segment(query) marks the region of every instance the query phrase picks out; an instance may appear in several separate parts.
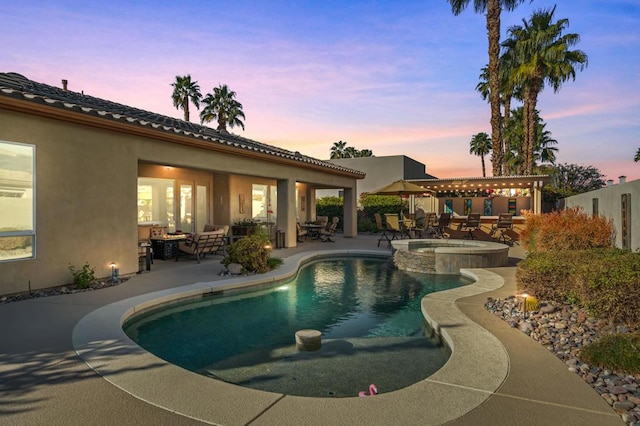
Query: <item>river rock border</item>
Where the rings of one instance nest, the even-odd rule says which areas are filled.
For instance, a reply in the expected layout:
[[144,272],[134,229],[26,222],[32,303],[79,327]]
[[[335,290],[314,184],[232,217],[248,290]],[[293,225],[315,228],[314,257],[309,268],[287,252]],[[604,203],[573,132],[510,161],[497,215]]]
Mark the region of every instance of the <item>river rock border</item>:
[[571,305],[542,302],[538,311],[524,313],[521,299],[511,296],[503,300],[488,298],[485,304],[486,309],[504,320],[512,327],[517,328],[541,344],[566,363],[569,370],[577,374],[594,388],[598,393],[622,418],[627,425],[640,426],[640,375],[627,375],[587,364],[580,359],[581,348],[604,335],[614,333],[626,333],[632,331],[623,326],[611,326],[608,321],[595,318],[583,309]]

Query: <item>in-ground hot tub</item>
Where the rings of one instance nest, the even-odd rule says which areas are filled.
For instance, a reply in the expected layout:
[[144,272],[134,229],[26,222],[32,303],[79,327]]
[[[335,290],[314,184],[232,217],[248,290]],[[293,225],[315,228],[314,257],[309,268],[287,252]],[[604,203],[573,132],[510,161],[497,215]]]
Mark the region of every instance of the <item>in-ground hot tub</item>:
[[507,245],[493,242],[469,240],[425,239],[411,239],[409,240],[395,240],[391,242],[393,249],[393,261],[398,269],[414,272],[446,274],[458,274],[461,268],[486,268],[508,266],[508,252],[509,248]]

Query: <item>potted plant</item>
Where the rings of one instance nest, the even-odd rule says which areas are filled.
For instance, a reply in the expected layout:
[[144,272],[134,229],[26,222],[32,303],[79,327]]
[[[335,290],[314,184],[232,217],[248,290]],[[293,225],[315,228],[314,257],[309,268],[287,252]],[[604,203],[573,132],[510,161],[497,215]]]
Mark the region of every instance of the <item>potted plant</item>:
[[237,236],[248,236],[256,234],[260,226],[259,222],[253,219],[249,218],[244,218],[235,220],[232,226],[232,235]]

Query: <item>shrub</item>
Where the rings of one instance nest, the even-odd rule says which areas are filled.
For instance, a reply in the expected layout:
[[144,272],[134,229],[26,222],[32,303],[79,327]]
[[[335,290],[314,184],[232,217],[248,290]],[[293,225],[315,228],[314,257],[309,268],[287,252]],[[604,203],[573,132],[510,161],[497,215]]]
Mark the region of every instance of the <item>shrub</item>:
[[598,341],[585,346],[581,351],[581,357],[588,363],[597,365],[628,374],[640,374],[640,332],[626,334],[614,334],[604,337]]
[[519,290],[527,291],[539,299],[571,302],[586,307],[592,314],[609,320],[614,323],[637,324],[640,322],[640,253],[619,249],[595,249],[591,250],[540,252],[531,254],[517,265],[516,282]]
[[327,216],[330,222],[332,217],[339,217],[339,221],[337,225],[337,229],[343,229],[344,207],[343,205],[344,201],[342,197],[330,196],[332,197],[327,197],[319,198],[316,202],[316,216]]
[[569,253],[553,253],[544,252],[540,253],[531,253],[524,259],[518,263],[516,271],[516,282],[517,286],[520,291],[526,291],[541,300],[551,300],[564,301],[570,293],[571,288],[570,281],[571,276],[574,271],[574,262],[578,261],[578,257]]
[[592,216],[585,213],[579,208],[574,208],[538,215],[534,215],[530,213],[525,213],[526,223],[525,229],[520,233],[520,239],[525,249],[531,252],[561,250],[581,250],[593,248],[610,248],[614,246],[615,233],[612,220],[601,216]]
[[73,277],[73,282],[74,286],[78,289],[84,289],[89,287],[95,280],[95,268],[92,268],[87,261],[80,270],[76,270],[73,265],[69,265],[68,269],[71,273]]
[[269,260],[271,248],[269,238],[264,234],[255,234],[238,240],[227,247],[227,256],[221,262],[225,267],[234,262],[243,266],[243,272],[250,272],[263,273],[269,271]]

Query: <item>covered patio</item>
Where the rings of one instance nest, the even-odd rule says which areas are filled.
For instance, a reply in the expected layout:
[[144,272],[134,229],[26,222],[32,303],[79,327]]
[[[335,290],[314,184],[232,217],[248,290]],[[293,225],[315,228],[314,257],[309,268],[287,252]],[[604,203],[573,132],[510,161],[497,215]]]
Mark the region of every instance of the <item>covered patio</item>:
[[[29,176],[34,203],[25,206],[34,223],[20,233],[29,236],[30,244],[24,252],[0,263],[0,295],[23,292],[68,284],[71,280],[69,266],[80,267],[85,264],[95,269],[96,277],[110,277],[112,264],[116,264],[121,275],[138,271],[138,224],[166,225],[167,231],[201,232],[206,224],[232,225],[236,220],[259,219],[269,224],[270,231],[279,230],[284,232],[284,247],[296,247],[296,222],[315,219],[315,189],[336,188],[344,191],[345,209],[342,221],[345,237],[356,237],[356,182],[365,175],[361,172],[225,132],[129,106],[33,81],[15,73],[0,73],[0,153],[6,147],[25,147],[35,168]],[[0,241],[16,237],[13,230],[5,231],[0,225]],[[2,165],[11,175],[14,165]]]

